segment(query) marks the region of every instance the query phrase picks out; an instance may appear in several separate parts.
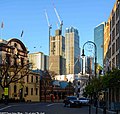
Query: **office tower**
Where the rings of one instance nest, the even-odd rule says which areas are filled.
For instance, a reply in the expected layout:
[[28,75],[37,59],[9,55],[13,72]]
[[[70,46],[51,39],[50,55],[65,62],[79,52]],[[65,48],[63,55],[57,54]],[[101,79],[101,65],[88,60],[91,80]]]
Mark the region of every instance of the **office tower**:
[[29,54],[29,60],[32,64],[32,69],[35,70],[48,70],[48,56],[45,55],[41,52],[35,52],[37,53],[33,53]]
[[[104,44],[104,48],[106,49],[104,53],[105,65],[106,66],[110,68],[110,69],[115,68],[120,68],[120,45],[119,47],[120,43],[120,36],[119,38],[120,34],[120,13],[119,15],[120,9],[120,1],[116,0],[116,3],[115,3],[113,8],[108,19],[108,23],[107,21],[105,28],[106,32],[104,33],[105,35],[105,40],[106,42]],[[107,34],[109,35],[106,35]],[[108,48],[105,48],[106,47]]]
[[78,74],[80,71],[80,55],[79,40],[79,35],[78,30],[73,27],[69,27],[71,28],[66,28],[65,37],[65,50],[66,64],[66,74]]
[[85,67],[87,75],[88,74],[93,74],[94,72],[94,57],[88,56],[87,56],[86,60],[87,58],[86,63],[86,67]]
[[50,50],[49,54],[50,52],[49,59],[49,71],[53,71],[57,74],[60,75],[64,75],[66,71],[65,64],[65,37],[61,35],[61,29],[60,31],[59,29],[55,31],[55,36],[51,37],[50,38]]
[[103,69],[103,58],[104,56],[103,55],[104,51],[103,53],[104,49],[103,50],[104,41],[104,29],[105,23],[104,22],[100,24],[94,28],[94,41],[97,47],[97,61],[98,65],[102,67]]

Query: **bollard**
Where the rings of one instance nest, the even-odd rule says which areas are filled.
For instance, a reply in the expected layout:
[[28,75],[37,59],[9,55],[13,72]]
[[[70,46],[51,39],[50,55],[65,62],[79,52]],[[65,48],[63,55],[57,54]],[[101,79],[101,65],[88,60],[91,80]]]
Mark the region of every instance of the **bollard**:
[[96,104],[96,113],[94,114],[98,114],[98,106]]
[[91,104],[89,104],[89,114],[91,114]]
[[104,106],[103,109],[103,114],[106,114],[106,106]]
[[117,109],[116,114],[118,114],[118,110]]

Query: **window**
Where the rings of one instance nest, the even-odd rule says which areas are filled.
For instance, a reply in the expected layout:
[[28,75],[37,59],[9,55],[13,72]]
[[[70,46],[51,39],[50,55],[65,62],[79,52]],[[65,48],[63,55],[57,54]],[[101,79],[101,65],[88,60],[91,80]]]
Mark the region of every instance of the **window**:
[[33,76],[31,76],[31,82],[33,82]]
[[14,85],[14,93],[17,93],[17,87],[18,86]]
[[14,43],[14,47],[17,47],[17,45],[18,44]]
[[119,20],[118,23],[116,25],[116,37],[119,32]]
[[[120,38],[118,38],[118,42],[120,43]],[[118,45],[119,50],[120,49],[120,45]]]
[[36,95],[38,95],[38,88],[36,88]]
[[115,42],[112,46],[112,56],[115,52]]
[[36,83],[38,83],[38,76],[36,76]]
[[116,67],[119,67],[119,52],[116,56]]
[[24,63],[24,58],[21,58],[21,64],[23,67]]
[[33,95],[33,88],[31,88],[31,95]]
[[113,58],[112,61],[112,68],[115,68],[115,58]]
[[110,20],[110,31],[112,27],[112,20]]
[[27,74],[27,82],[29,82],[29,76]]
[[10,64],[10,57],[7,53],[6,55],[6,62],[9,66]]
[[108,51],[108,57],[111,58],[111,47]]
[[114,26],[115,22],[115,12],[112,17],[112,28]]
[[109,46],[111,43],[111,33],[110,36],[110,41]]
[[119,48],[119,36],[116,41],[116,52]]
[[14,65],[17,66],[17,59],[18,58],[14,57]]
[[28,95],[28,87],[26,87],[26,95]]
[[115,38],[115,29],[113,29],[112,34],[112,42]]

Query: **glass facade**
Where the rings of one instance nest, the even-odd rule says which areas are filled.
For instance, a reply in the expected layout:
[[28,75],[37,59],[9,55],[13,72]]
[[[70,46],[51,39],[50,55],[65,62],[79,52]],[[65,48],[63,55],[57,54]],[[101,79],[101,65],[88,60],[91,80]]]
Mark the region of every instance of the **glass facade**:
[[65,50],[66,64],[66,74],[76,74],[80,72],[80,61],[79,57],[80,59],[80,55],[79,40],[79,35],[78,30],[72,27],[68,28],[67,27],[65,34],[65,47],[66,45]]
[[103,56],[104,52],[103,54],[104,49],[103,51],[103,46],[104,42],[103,44],[104,40],[104,27],[105,23],[101,23],[101,24],[97,26],[94,30],[94,41],[97,47],[97,62],[103,69]]

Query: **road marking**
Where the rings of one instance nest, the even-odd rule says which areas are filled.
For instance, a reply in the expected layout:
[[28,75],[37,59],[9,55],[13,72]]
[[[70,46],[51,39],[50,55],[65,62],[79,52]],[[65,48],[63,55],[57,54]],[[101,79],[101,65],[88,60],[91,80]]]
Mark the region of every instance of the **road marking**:
[[15,106],[19,106],[17,105],[10,105],[2,108],[0,108],[0,111],[5,109]]
[[47,107],[54,105],[53,103],[51,104],[46,105],[49,106]]
[[52,103],[47,105],[45,105],[49,107],[50,106],[57,104],[63,104],[61,103]]
[[7,106],[2,108],[1,107],[0,111],[6,109],[10,107],[13,107],[11,106]]

